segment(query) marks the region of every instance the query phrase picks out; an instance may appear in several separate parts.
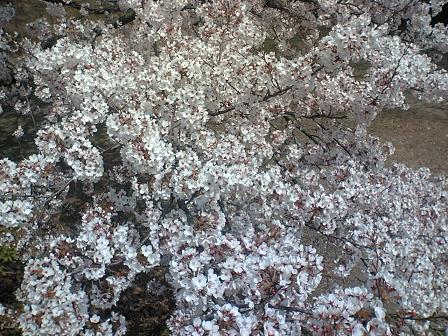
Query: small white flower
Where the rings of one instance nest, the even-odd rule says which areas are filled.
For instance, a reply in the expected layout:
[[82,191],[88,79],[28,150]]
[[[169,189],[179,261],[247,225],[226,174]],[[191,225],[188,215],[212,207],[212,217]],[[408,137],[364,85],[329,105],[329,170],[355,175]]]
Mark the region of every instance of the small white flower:
[[200,290],[204,288],[206,286],[207,282],[207,278],[205,275],[201,274],[192,279],[192,282],[196,289]]
[[22,126],[23,125],[19,125],[17,129],[14,131],[13,136],[17,138],[19,138],[23,137],[24,133]]
[[99,323],[100,319],[100,317],[98,315],[94,314],[94,315],[90,317],[90,322],[95,324],[98,323]]
[[383,308],[378,306],[374,308],[375,315],[380,321],[384,321],[385,316],[385,312]]

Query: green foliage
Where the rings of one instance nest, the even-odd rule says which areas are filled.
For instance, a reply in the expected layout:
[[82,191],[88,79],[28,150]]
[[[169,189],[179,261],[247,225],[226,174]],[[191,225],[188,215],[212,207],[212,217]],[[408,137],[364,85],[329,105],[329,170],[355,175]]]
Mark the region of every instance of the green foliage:
[[12,247],[4,245],[0,245],[0,274],[4,272],[4,267],[6,263],[15,262],[19,261],[19,257],[16,250]]
[[170,336],[171,334],[168,328],[164,329],[161,333],[161,336]]

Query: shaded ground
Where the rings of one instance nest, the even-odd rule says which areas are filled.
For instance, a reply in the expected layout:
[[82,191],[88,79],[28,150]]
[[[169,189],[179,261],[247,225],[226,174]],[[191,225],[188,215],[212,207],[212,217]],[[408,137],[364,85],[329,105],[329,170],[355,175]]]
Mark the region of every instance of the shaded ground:
[[170,334],[166,326],[166,321],[175,307],[175,302],[173,293],[165,279],[165,274],[167,270],[157,266],[154,271],[149,274],[140,274],[132,286],[123,293],[117,306],[120,312],[126,317],[127,329],[127,334],[132,336],[157,335],[164,336]]
[[[20,286],[22,281],[23,275],[23,266],[20,262],[16,261],[10,261],[6,262],[0,259],[1,262],[0,267],[0,304],[10,307],[17,307],[17,302],[15,296],[15,292]],[[0,336],[17,336],[22,335],[16,327],[14,322],[9,319],[0,316]]]

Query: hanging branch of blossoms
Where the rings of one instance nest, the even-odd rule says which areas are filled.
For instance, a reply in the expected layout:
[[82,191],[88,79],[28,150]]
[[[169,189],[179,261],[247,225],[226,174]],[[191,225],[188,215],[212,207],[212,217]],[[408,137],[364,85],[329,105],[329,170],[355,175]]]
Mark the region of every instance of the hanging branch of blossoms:
[[[46,36],[60,36],[49,46],[25,38],[21,43],[24,53],[17,73],[32,80],[30,95],[48,104],[35,137],[36,153],[21,160],[0,159],[0,225],[10,233],[8,240],[22,250],[25,274],[17,296],[23,307],[16,312],[22,331],[30,335],[125,335],[127,322],[118,302],[138,277],[150,276],[159,265],[167,268],[166,277],[173,290],[176,306],[167,324],[173,335],[353,335],[435,334],[446,323],[448,307],[447,244],[448,185],[445,177],[433,177],[427,169],[413,170],[402,165],[384,166],[393,148],[368,134],[368,126],[382,109],[407,107],[406,94],[432,102],[446,102],[448,90],[448,72],[436,65],[424,50],[434,48],[445,53],[446,26],[427,24],[441,9],[445,1],[263,1],[259,0],[167,1],[120,0],[120,6],[136,15],[126,26],[65,18],[47,29]],[[63,213],[74,196],[80,203],[71,222],[63,222]],[[360,76],[354,73],[361,63],[369,66]],[[268,41],[274,41],[274,51],[269,50]]]

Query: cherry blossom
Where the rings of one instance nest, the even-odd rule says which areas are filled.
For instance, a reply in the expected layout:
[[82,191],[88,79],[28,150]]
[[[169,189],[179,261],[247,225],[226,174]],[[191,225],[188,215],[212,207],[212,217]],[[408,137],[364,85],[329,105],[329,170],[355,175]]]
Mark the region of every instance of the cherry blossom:
[[[428,50],[446,53],[447,30],[444,24],[429,25],[447,1],[332,1],[328,0],[270,1],[259,0],[167,1],[119,0],[119,10],[134,14],[130,21],[113,24],[85,19],[60,17],[55,24],[37,21],[37,40],[24,39],[18,43],[21,53],[13,73],[19,91],[2,89],[1,104],[15,107],[16,112],[32,118],[36,99],[47,109],[36,123],[35,153],[22,159],[0,158],[0,224],[8,235],[0,240],[19,248],[25,265],[25,277],[17,294],[22,310],[4,313],[18,316],[21,329],[28,335],[125,335],[126,320],[119,304],[123,292],[132,286],[138,276],[147,275],[146,295],[159,290],[149,277],[156,267],[166,267],[166,279],[173,290],[176,307],[167,323],[172,335],[378,335],[434,333],[446,327],[448,307],[447,243],[448,185],[446,178],[433,176],[427,169],[413,170],[399,164],[385,165],[394,148],[369,135],[368,127],[382,109],[408,108],[408,94],[430,102],[446,102],[448,91],[448,72],[435,63]],[[0,46],[6,57],[13,54],[2,31]],[[61,16],[63,5],[48,8],[53,15]],[[66,217],[75,200],[74,214]]]

